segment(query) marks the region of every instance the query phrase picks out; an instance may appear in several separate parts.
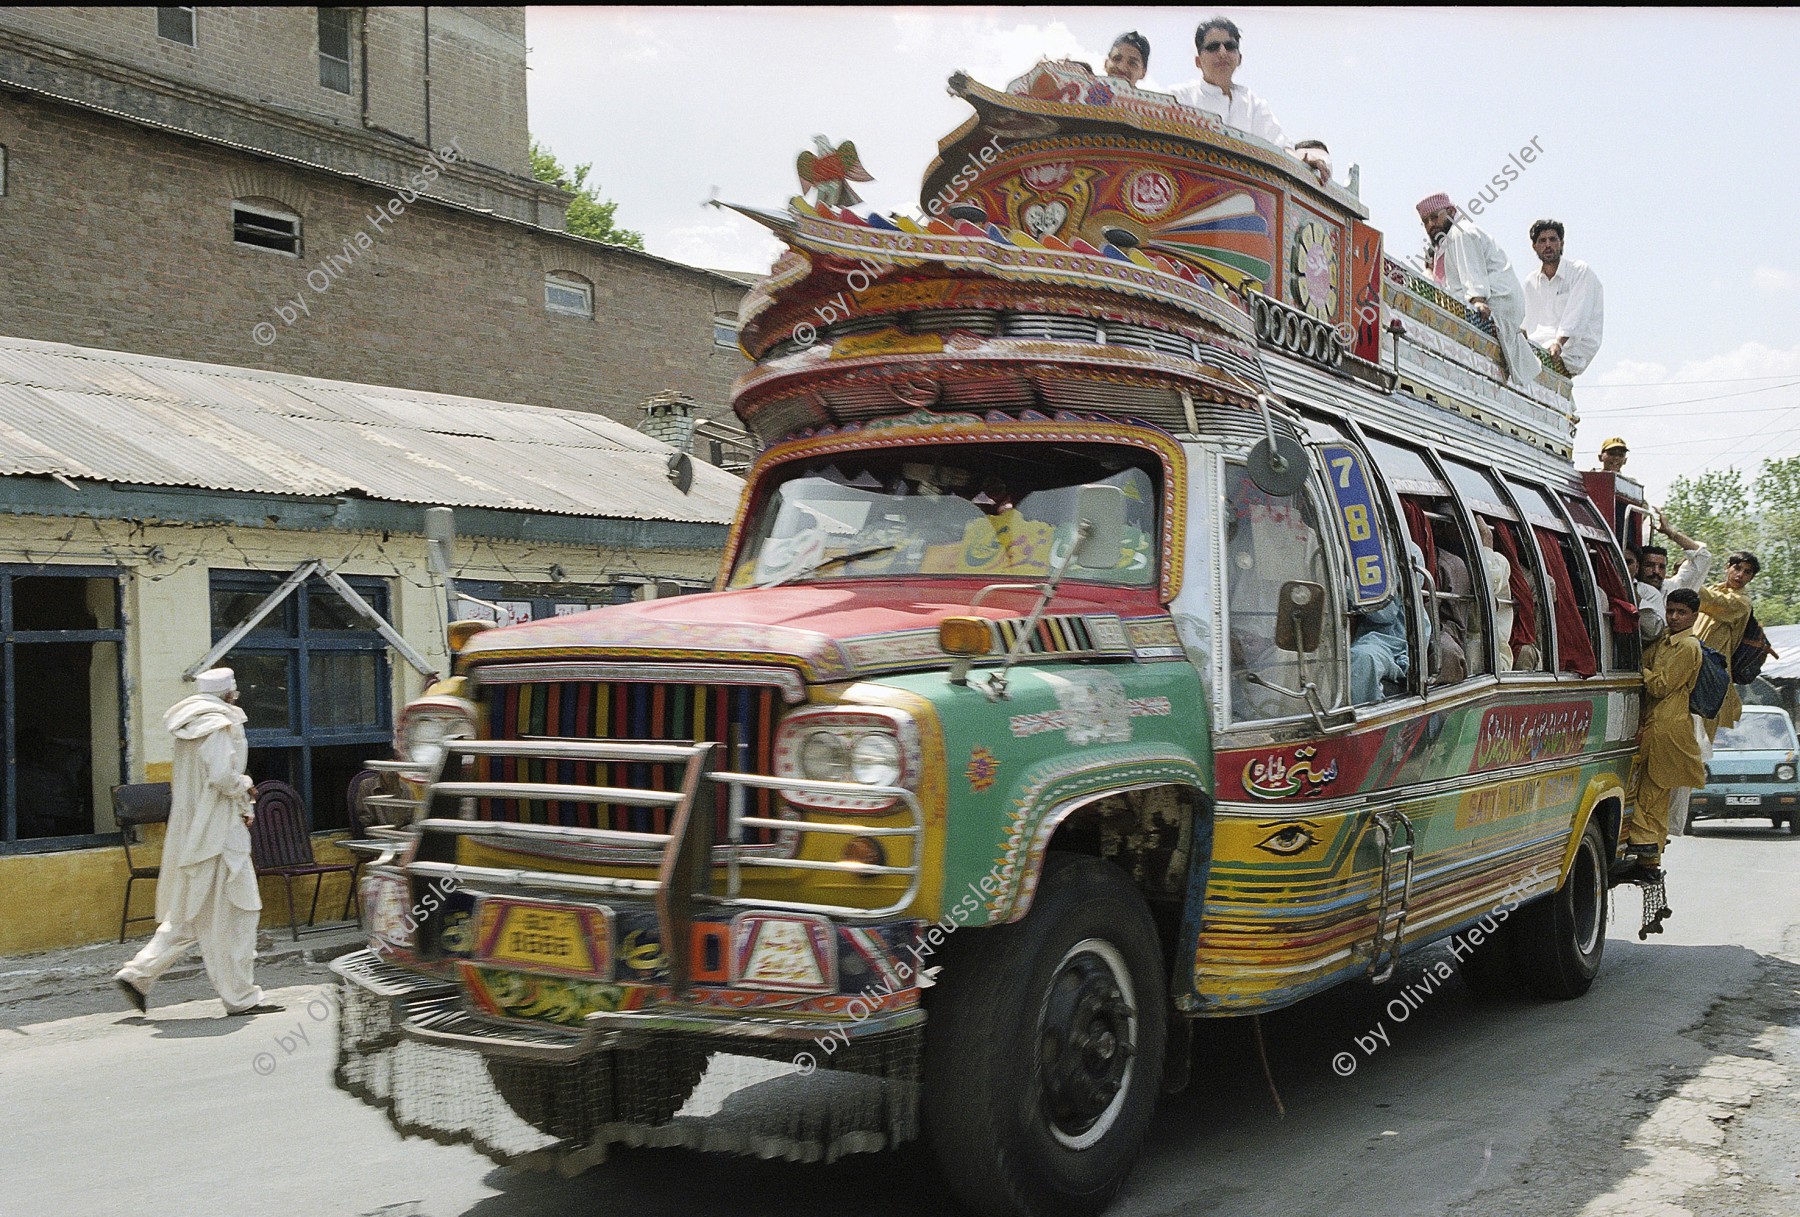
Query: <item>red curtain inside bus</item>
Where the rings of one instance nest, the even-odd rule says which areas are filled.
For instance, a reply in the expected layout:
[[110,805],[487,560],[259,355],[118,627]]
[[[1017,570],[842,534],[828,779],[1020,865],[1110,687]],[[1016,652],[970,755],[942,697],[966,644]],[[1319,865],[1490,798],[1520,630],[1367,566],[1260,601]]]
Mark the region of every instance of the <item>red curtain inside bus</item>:
[[1557,590],[1553,600],[1557,632],[1560,670],[1581,676],[1593,676],[1598,670],[1593,643],[1581,613],[1574,583],[1564,562],[1559,533],[1543,527],[1534,527],[1547,571]]
[[1629,635],[1637,630],[1639,611],[1630,592],[1626,590],[1623,580],[1607,553],[1592,541],[1586,541],[1587,547],[1601,588],[1609,603],[1608,608],[1612,632],[1621,635]]

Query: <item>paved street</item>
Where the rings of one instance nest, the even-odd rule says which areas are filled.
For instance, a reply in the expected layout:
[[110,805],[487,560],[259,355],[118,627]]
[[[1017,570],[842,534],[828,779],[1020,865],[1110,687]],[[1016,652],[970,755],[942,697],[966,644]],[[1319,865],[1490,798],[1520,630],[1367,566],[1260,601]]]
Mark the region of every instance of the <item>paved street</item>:
[[[1382,991],[1356,985],[1263,1021],[1269,1064],[1287,1116],[1278,1119],[1247,1022],[1203,1027],[1194,1088],[1165,1104],[1152,1143],[1115,1211],[1123,1217],[1202,1213],[1233,1217],[1292,1214],[1649,1217],[1800,1213],[1800,884],[1800,840],[1745,821],[1709,826],[1671,848],[1673,918],[1663,938],[1637,943],[1638,894],[1620,889],[1602,977],[1587,998],[1568,1004],[1478,1002],[1452,981],[1397,1019],[1394,999],[1440,956],[1430,953]],[[514,1217],[940,1213],[951,1208],[917,1151],[848,1159],[825,1169],[668,1151],[630,1151],[575,1181],[497,1168],[468,1149],[398,1139],[380,1116],[330,1088],[333,1032],[322,967],[294,961],[262,975],[286,1014],[226,1021],[199,977],[164,986],[148,1020],[122,1013],[110,988],[0,1007],[0,1214],[339,1215]],[[1333,1058],[1348,1050],[1358,1066],[1349,1078],[1334,1073]]]

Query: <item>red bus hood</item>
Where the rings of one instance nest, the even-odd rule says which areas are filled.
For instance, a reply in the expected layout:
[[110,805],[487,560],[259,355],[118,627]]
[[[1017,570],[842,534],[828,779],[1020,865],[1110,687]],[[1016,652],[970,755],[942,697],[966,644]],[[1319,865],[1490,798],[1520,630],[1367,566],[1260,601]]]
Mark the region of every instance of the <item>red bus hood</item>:
[[[946,616],[973,614],[998,619],[1022,619],[1037,599],[1028,592],[992,593],[972,611],[969,603],[989,580],[962,579],[931,582],[862,580],[854,583],[739,590],[626,604],[484,632],[473,637],[462,654],[473,665],[525,659],[642,658],[797,666],[814,679],[845,679],[874,670],[926,666],[946,659],[935,643],[937,627]],[[1056,618],[1083,617],[1093,629],[1087,645],[1061,644],[1053,649],[1094,653],[1132,653],[1117,619],[1152,616],[1168,620],[1151,589],[1105,588],[1071,582],[1063,585],[1045,611]]]

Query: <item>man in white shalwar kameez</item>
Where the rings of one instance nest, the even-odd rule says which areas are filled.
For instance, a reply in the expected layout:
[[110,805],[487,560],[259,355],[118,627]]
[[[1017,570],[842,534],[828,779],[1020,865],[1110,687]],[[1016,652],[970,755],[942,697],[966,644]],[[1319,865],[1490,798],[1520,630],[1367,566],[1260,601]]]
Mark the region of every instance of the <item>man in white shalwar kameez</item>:
[[1550,219],[1535,221],[1530,230],[1531,242],[1542,265],[1524,283],[1525,315],[1523,326],[1529,339],[1559,357],[1571,377],[1582,372],[1592,363],[1603,338],[1603,287],[1586,263],[1563,257],[1564,226],[1557,220]]
[[1507,256],[1494,239],[1462,216],[1446,194],[1439,193],[1422,200],[1416,207],[1432,242],[1431,258],[1435,280],[1449,293],[1465,301],[1490,326],[1501,347],[1505,366],[1512,378],[1522,383],[1534,383],[1541,366],[1534,351],[1521,329],[1524,315],[1523,293]]
[[174,735],[172,801],[158,882],[156,908],[161,924],[151,941],[115,976],[115,983],[141,1013],[154,982],[198,944],[209,978],[230,1016],[274,1011],[253,979],[255,947],[261,905],[248,828],[253,819],[244,712],[236,706],[236,682],[231,669],[220,668],[201,673],[196,680],[197,693],[177,703],[165,713],[165,727]]
[[1224,18],[1216,18],[1197,29],[1195,39],[1197,53],[1194,64],[1202,70],[1202,79],[1173,87],[1172,93],[1183,105],[1213,114],[1227,125],[1283,148],[1289,147],[1283,131],[1267,103],[1246,86],[1233,82],[1234,73],[1242,63],[1241,36],[1235,24]]

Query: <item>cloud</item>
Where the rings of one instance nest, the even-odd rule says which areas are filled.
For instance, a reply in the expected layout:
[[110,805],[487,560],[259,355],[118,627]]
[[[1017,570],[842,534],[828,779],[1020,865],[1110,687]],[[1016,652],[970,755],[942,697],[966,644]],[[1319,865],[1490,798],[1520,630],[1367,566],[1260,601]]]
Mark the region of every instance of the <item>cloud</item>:
[[748,271],[760,274],[766,272],[784,248],[771,234],[742,217],[718,212],[719,220],[670,229],[647,243],[648,251],[656,255],[700,267]]
[[1043,59],[1075,58],[1097,68],[1104,62],[1104,50],[1096,53],[1062,21],[1039,24],[1023,22],[1008,25],[992,15],[945,15],[909,12],[892,15],[896,39],[892,49],[897,55],[915,55],[954,65],[980,81],[998,87],[1022,73],[1025,68]]
[[1751,284],[1754,289],[1767,295],[1785,295],[1794,293],[1800,286],[1800,276],[1789,271],[1767,266],[1758,266],[1751,274]]
[[1780,349],[1753,342],[1707,357],[1671,366],[1655,361],[1630,361],[1612,366],[1590,382],[1585,376],[1575,380],[1575,397],[1581,418],[1576,445],[1576,462],[1586,468],[1603,438],[1622,435],[1633,449],[1627,473],[1646,485],[1654,502],[1666,496],[1668,486],[1676,477],[1692,477],[1707,470],[1736,467],[1753,476],[1764,461],[1800,453],[1800,345]]

